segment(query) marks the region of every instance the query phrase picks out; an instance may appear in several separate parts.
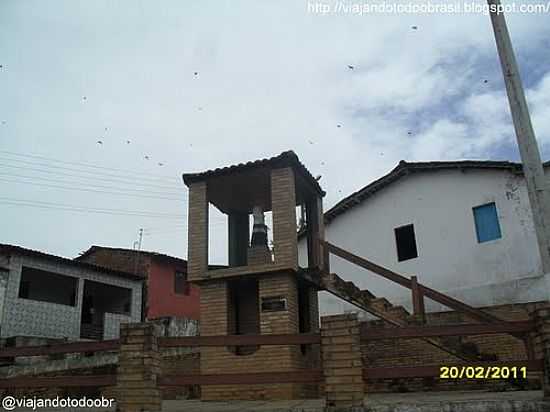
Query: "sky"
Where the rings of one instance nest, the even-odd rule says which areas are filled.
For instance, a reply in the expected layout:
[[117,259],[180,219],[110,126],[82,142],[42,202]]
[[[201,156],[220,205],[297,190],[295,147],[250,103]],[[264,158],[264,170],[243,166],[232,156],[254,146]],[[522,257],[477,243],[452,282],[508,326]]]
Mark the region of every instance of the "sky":
[[[0,241],[72,258],[93,245],[134,248],[143,227],[142,249],[187,257],[187,191],[180,175],[272,156],[293,149],[326,191],[325,209],[394,168],[400,160],[415,161],[465,159],[519,160],[519,156],[489,17],[481,13],[414,14],[315,12],[314,4],[335,5],[336,1],[266,1],[0,0]],[[507,19],[543,158],[550,159],[550,13],[508,13]],[[221,214],[212,212],[211,263],[226,263],[226,222]],[[535,0],[514,3],[546,4]]]

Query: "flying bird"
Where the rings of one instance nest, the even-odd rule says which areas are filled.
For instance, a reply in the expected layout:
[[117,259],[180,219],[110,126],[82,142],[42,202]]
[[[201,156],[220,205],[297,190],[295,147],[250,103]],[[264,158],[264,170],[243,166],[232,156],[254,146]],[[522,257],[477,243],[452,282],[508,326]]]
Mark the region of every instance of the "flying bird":
[[145,154],[144,159],[149,160],[150,158],[147,154],[146,156]]
[[308,140],[309,145],[310,144],[314,144],[315,143],[311,140]]
[[101,145],[104,143],[100,140],[98,140],[97,143]]
[[82,100],[87,100],[87,98],[88,97],[84,96],[83,95]]
[[418,26],[413,26],[411,27],[413,30],[417,30],[418,28]]
[[410,131],[409,130],[407,134],[409,135],[412,135],[412,132]]
[[352,65],[351,65],[346,66],[351,70],[353,70],[355,67]]
[[126,143],[129,144],[132,142],[129,140],[127,140]]
[[322,160],[321,165],[325,165],[325,161],[324,163]]
[[486,79],[485,78],[484,83],[488,83],[488,80]]
[[163,166],[164,164],[160,162],[159,161],[158,166]]
[[202,107],[198,107],[198,110],[201,111],[204,109]]
[[341,125],[339,124],[338,123],[337,128],[341,128]]
[[195,76],[198,76],[198,72],[196,70],[194,73]]

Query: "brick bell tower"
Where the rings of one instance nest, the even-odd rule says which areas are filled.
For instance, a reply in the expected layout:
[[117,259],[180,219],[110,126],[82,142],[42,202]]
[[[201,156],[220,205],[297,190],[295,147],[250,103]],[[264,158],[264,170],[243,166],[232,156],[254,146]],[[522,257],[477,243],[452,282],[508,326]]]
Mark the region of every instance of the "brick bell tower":
[[[319,332],[318,287],[310,281],[321,268],[321,252],[317,239],[324,237],[322,198],[325,193],[291,150],[275,157],[204,172],[183,175],[184,182],[189,188],[188,239],[188,279],[200,287],[200,330],[202,336],[252,334],[287,334]],[[218,374],[274,372],[290,372],[305,368],[319,367],[320,358],[318,345],[201,347],[201,374]],[[201,392],[203,400],[255,399],[289,399],[316,397],[317,385],[298,383],[281,383],[277,384],[227,385],[204,385]],[[228,216],[228,229],[229,267],[208,268],[209,203]],[[297,236],[297,208],[301,213],[301,231],[307,234],[307,251],[304,255],[305,267],[299,267]],[[273,249],[269,247],[264,214],[271,212],[272,217]],[[252,232],[249,224],[253,220]]]

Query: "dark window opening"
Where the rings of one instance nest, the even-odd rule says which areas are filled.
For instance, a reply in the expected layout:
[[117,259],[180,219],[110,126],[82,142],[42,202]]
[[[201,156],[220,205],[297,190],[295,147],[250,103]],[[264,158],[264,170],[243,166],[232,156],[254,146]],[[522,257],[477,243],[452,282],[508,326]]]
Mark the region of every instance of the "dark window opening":
[[132,290],[127,288],[86,280],[85,279],[83,293],[80,336],[82,338],[99,340],[103,338],[105,315],[107,313],[131,316]]
[[[241,335],[251,334],[255,335],[260,333],[259,296],[258,280],[253,279],[246,279],[242,280],[235,280],[228,283],[228,329],[230,334]],[[230,348],[231,351],[237,355],[249,355],[257,351],[259,347],[256,345],[251,346],[239,346]]]
[[189,295],[190,293],[190,286],[188,281],[187,280],[187,273],[181,271],[177,271],[175,272],[174,281],[174,291],[176,294]]
[[77,278],[72,277],[23,266],[21,274],[21,278],[19,288],[19,298],[59,304],[71,306],[76,306],[76,294],[78,282]]
[[413,223],[408,225],[404,226],[394,229],[397,249],[398,260],[399,262],[419,257],[418,254],[415,236],[414,227]]
[[19,292],[19,297],[22,298],[28,299],[29,298],[30,282],[28,281],[21,280]]

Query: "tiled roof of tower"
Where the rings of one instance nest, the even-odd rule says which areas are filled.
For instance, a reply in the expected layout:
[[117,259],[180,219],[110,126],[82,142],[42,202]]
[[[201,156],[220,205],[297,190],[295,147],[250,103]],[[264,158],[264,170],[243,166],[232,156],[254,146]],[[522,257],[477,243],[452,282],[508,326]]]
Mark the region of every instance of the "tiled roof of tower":
[[184,181],[187,186],[191,183],[205,180],[209,178],[227,175],[232,173],[241,172],[257,168],[268,167],[294,167],[323,197],[325,193],[322,189],[317,181],[300,161],[297,155],[292,151],[285,151],[277,156],[239,164],[205,171],[197,173],[187,173],[182,175]]

